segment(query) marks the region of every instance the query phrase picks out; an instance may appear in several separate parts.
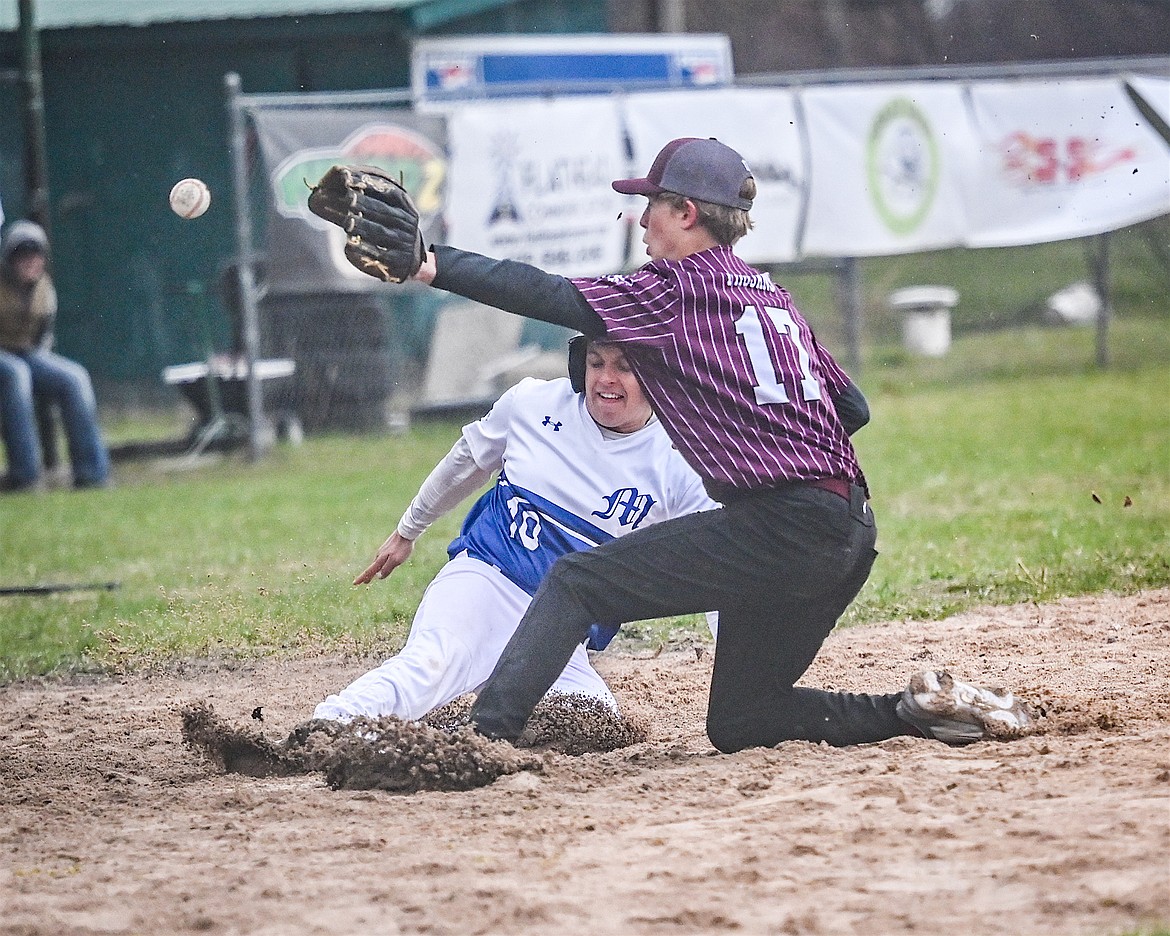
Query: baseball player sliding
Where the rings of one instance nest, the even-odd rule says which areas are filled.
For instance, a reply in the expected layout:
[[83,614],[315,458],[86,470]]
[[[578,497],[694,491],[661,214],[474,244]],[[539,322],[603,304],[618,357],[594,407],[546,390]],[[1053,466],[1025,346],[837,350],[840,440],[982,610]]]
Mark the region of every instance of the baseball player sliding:
[[[402,651],[316,706],[313,717],[343,721],[359,716],[415,719],[484,684],[549,568],[560,556],[615,540],[621,536],[694,511],[717,508],[697,476],[673,449],[618,345],[587,341],[582,335],[570,343],[570,379],[524,380],[503,394],[485,417],[465,427],[452,449],[432,471],[371,564],[355,578],[356,585],[387,577],[411,555],[415,541],[433,522],[478,490],[498,471],[494,485],[476,502],[449,548],[450,559],[427,588]],[[595,697],[616,712],[618,703],[589,662],[584,633],[551,681],[551,691]],[[602,650],[617,629],[591,629],[588,648]]]
[[385,178],[370,180],[362,169],[332,169],[310,196],[309,208],[346,229],[350,262],[385,280],[413,279],[512,312],[570,327],[621,347],[670,439],[723,508],[672,519],[559,559],[544,579],[470,713],[477,731],[491,738],[516,739],[541,696],[554,682],[592,626],[717,609],[721,617],[706,720],[708,737],[723,752],[799,739],[842,746],[916,734],[955,744],[1024,732],[1031,723],[1029,712],[1010,693],[973,687],[942,672],[919,672],[900,692],[857,694],[794,686],[866,580],[875,559],[876,526],[867,484],[848,435],[869,420],[865,398],[815,337],[786,290],[736,256],[733,246],[749,229],[756,182],[740,154],[715,139],[680,138],[662,148],[645,177],[615,180],[614,190],[648,199],[640,221],[650,262],[628,275],[565,279],[520,263],[494,260],[446,246],[424,249],[413,205]]

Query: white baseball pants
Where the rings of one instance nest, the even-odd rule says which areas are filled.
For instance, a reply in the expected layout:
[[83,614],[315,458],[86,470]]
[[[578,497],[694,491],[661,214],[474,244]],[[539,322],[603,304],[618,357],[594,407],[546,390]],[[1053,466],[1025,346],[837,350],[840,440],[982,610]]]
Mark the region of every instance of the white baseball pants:
[[[406,644],[400,653],[353,681],[349,686],[318,704],[312,717],[346,722],[357,716],[378,717],[391,714],[412,721],[466,693],[477,691],[488,679],[532,598],[490,565],[461,553],[447,563],[428,586],[414,618]],[[598,698],[616,712],[619,706],[608,687],[591,665],[583,643],[577,646],[568,663],[548,692],[579,693]]]

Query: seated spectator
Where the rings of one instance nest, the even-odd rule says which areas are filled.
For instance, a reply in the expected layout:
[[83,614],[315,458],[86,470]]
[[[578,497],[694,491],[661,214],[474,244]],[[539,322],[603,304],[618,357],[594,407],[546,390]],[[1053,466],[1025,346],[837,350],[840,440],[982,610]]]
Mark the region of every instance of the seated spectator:
[[97,423],[96,402],[89,374],[83,366],[48,349],[43,341],[51,330],[56,311],[56,293],[47,269],[49,246],[45,230],[31,221],[14,221],[0,244],[0,425],[8,459],[8,472],[0,486],[9,491],[36,489],[44,484],[44,467],[34,399],[42,400],[59,410],[68,445],[75,488],[102,486],[108,483],[110,470],[109,456]]

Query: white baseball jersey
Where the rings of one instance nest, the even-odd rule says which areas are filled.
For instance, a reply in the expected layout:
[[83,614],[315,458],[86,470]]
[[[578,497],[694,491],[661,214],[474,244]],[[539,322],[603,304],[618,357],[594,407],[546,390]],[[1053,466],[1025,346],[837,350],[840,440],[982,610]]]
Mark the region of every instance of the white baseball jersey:
[[587,413],[583,394],[574,393],[567,379],[544,381],[527,378],[505,393],[486,416],[462,431],[480,468],[500,471],[496,484],[473,507],[448,551],[451,557],[463,552],[492,565],[531,596],[559,556],[604,543],[631,531],[689,513],[718,507],[708,496],[698,475],[683,461],[656,420],[644,429],[627,435],[604,432]]

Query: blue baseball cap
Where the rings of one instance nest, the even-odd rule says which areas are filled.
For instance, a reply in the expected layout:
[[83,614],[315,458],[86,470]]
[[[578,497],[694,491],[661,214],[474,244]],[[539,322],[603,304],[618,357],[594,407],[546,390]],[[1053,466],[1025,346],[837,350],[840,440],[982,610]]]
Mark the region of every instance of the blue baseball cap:
[[613,181],[612,186],[618,193],[650,196],[669,191],[682,196],[739,209],[750,210],[753,200],[739,197],[743,184],[752,174],[742,156],[733,149],[713,138],[679,138],[668,143],[657,155],[646,177]]

